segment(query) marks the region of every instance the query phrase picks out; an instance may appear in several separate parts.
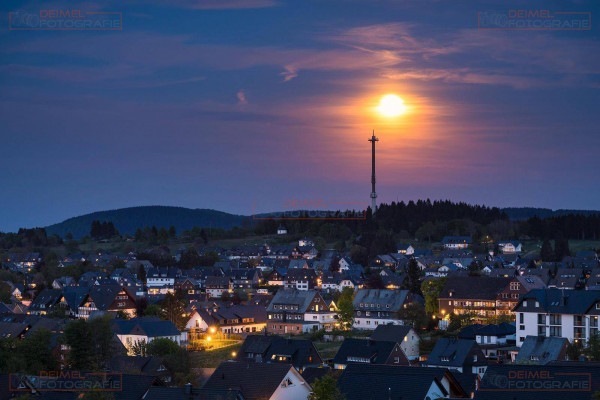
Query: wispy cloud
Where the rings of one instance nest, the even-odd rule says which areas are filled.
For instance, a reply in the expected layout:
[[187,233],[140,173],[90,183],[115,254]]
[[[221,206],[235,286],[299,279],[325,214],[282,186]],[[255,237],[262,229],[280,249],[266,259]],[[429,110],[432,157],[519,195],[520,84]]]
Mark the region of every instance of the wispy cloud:
[[239,90],[237,93],[238,104],[240,105],[244,105],[248,104],[248,100],[247,99],[244,90]]

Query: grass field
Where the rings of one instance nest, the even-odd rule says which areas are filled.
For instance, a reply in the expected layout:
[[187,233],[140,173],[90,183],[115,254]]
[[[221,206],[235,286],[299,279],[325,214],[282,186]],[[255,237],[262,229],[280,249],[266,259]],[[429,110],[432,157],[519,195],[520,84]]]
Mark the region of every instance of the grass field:
[[[600,248],[600,241],[586,240],[569,240],[569,247],[572,255],[574,255],[580,251],[598,249]],[[523,252],[526,253],[532,252],[539,253],[543,241],[537,240],[522,240],[523,248]],[[551,241],[551,242],[554,247],[554,241]]]
[[342,343],[341,340],[337,342],[316,342],[314,343],[322,359],[327,359],[334,358]]
[[190,354],[192,366],[192,368],[216,368],[221,362],[229,360],[233,358],[232,353],[239,351],[241,346],[241,342],[231,346],[210,351],[206,351],[194,352]]

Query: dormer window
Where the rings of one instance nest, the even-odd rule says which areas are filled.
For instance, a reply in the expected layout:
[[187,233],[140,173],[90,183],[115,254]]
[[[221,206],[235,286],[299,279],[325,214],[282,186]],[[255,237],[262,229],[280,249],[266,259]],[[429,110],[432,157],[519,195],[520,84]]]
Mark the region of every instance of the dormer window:
[[537,300],[535,303],[535,307],[538,308],[539,308],[539,303]]
[[524,300],[523,302],[523,306],[526,307],[527,307],[527,300]]
[[449,357],[447,356],[441,356],[440,359],[443,362],[449,362]]

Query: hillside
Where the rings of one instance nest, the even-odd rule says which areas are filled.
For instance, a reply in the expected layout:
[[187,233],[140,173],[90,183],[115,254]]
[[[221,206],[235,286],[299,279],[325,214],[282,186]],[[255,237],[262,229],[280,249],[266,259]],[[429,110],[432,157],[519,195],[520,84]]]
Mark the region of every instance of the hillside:
[[171,225],[175,227],[178,233],[196,226],[230,229],[236,226],[241,226],[245,221],[249,221],[249,217],[208,209],[192,209],[181,207],[159,206],[142,206],[97,212],[67,219],[60,223],[55,224],[45,227],[48,235],[57,234],[63,238],[69,231],[77,239],[89,234],[92,221],[96,220],[112,222],[120,233],[133,235],[137,228],[148,226],[164,227],[168,229]]

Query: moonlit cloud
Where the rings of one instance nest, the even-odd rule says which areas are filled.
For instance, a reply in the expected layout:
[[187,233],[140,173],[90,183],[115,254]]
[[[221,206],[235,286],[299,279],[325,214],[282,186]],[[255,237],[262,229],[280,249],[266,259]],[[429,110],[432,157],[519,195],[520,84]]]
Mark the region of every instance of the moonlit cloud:
[[244,91],[242,90],[241,90],[237,92],[238,105],[244,105],[248,104],[248,102]]

